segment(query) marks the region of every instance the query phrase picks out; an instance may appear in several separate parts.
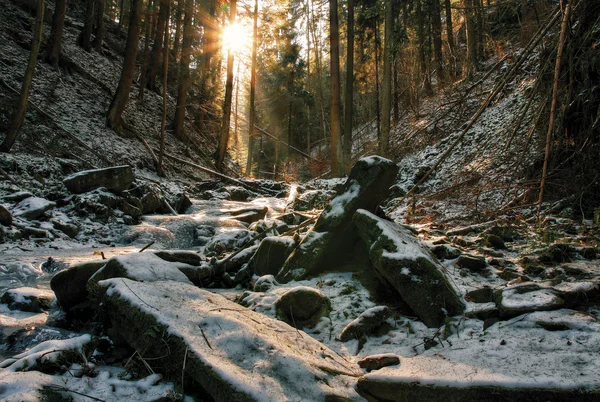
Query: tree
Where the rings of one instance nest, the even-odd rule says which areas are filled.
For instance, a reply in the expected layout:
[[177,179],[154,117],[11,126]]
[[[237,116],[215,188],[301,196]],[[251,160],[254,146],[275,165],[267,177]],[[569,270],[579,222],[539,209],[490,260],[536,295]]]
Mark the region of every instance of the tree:
[[66,15],[67,0],[57,0],[53,17],[51,30],[47,45],[45,56],[45,60],[55,68],[58,68],[58,64],[59,62],[61,49],[65,15]]
[[[216,166],[220,171],[226,154],[229,135],[231,115],[233,84],[233,79],[234,57],[233,50],[229,48],[227,59],[227,76],[225,90],[225,95],[223,111],[223,118],[221,127],[217,151]],[[231,0],[230,7],[229,24],[231,25],[235,24],[236,18],[236,0]]]
[[141,67],[140,77],[140,81],[139,85],[140,87],[138,95],[139,103],[143,105],[146,86],[146,80],[148,64],[150,35],[151,30],[153,23],[153,15],[152,10],[153,0],[148,0],[147,5],[145,19],[144,38],[144,47],[142,60]]
[[422,7],[422,0],[417,0],[416,3],[417,25],[417,36],[419,56],[422,79],[423,79],[424,85],[425,95],[431,95],[432,93],[431,83],[429,74],[428,63],[426,57],[425,48],[424,17]]
[[193,37],[192,19],[194,11],[194,0],[185,0],[185,7],[182,50],[180,61],[177,105],[174,120],[174,128],[175,136],[181,139],[184,139],[184,122],[187,98],[187,92],[190,80],[189,67],[191,56]]
[[392,78],[391,74],[392,54],[393,8],[391,0],[386,3],[385,16],[384,41],[384,63],[382,95],[382,127],[381,138],[379,144],[379,154],[382,156],[386,156],[388,151],[390,130],[391,110],[391,103],[392,89],[391,91]]
[[91,43],[91,37],[93,29],[94,19],[94,12],[95,0],[87,0],[86,5],[86,9],[84,17],[84,25],[82,30],[78,38],[78,42],[81,47],[86,51],[91,52],[92,48]]
[[34,30],[30,55],[27,68],[25,74],[17,109],[13,117],[11,127],[0,147],[0,152],[9,152],[16,140],[25,117],[27,108],[30,89],[37,62],[37,58],[42,39],[43,17],[45,4],[44,0],[38,0],[37,4]]
[[249,139],[248,146],[248,152],[246,170],[246,175],[251,176],[253,154],[254,140],[253,132],[254,134],[255,115],[256,73],[257,44],[258,34],[258,0],[255,0],[254,11],[253,36],[252,50],[251,69],[250,91],[249,106],[249,118],[248,135]]
[[331,112],[331,172],[332,176],[337,177],[341,175],[343,171],[343,156],[341,148],[341,128],[340,105],[340,76],[339,53],[339,36],[338,13],[338,4],[337,0],[329,0],[330,14],[330,68],[331,80],[330,84],[331,92],[330,96]]
[[467,41],[467,49],[466,68],[467,76],[471,77],[473,73],[476,68],[477,62],[477,36],[475,23],[474,16],[474,0],[464,0]]
[[343,146],[343,150],[346,168],[348,169],[351,165],[352,151],[353,117],[353,105],[354,83],[354,0],[348,0],[347,33],[347,48],[346,71],[345,117],[345,121],[344,128],[345,132]]
[[165,24],[167,28],[164,31],[164,47],[163,58],[163,97],[162,112],[163,112],[161,124],[161,140],[159,157],[158,164],[158,172],[160,175],[164,175],[163,164],[164,150],[165,146],[167,111],[168,113],[167,104],[167,92],[168,78],[169,40],[170,36],[168,27],[169,21],[168,16]]
[[158,16],[157,28],[154,34],[152,51],[151,51],[148,69],[147,85],[150,90],[156,90],[156,77],[159,71],[161,62],[161,55],[163,50],[162,45],[162,40],[165,30],[168,30],[168,19],[170,11],[170,0],[160,0],[160,8]]
[[94,46],[95,50],[100,53],[102,51],[103,31],[103,20],[105,5],[105,0],[97,0],[96,21],[95,33]]
[[142,0],[131,0],[130,15],[128,33],[126,44],[124,61],[119,83],[108,110],[107,117],[107,126],[119,134],[123,135],[123,126],[122,115],[128,100],[135,70],[136,59],[138,50],[139,35],[141,20]]
[[441,9],[440,0],[430,0],[430,9],[431,29],[434,51],[434,57],[438,89],[443,83],[444,77],[443,62],[441,29]]
[[452,17],[451,0],[444,0],[445,3],[446,27],[447,40],[449,49],[449,53],[450,65],[449,72],[452,77],[455,73],[454,69],[454,65],[456,60],[453,29]]
[[183,11],[183,0],[177,0],[177,8],[175,16],[175,25],[176,27],[174,37],[173,51],[174,61],[177,61],[179,56],[179,50],[181,43],[181,31]]

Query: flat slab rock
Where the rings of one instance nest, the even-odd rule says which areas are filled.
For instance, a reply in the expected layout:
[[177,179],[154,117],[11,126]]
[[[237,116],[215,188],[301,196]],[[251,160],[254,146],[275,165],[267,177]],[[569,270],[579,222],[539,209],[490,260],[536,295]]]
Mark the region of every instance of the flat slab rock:
[[98,188],[103,187],[111,191],[121,192],[130,188],[134,178],[133,172],[131,166],[125,165],[107,168],[83,171],[79,172],[67,177],[63,181],[68,190],[74,194],[81,194]]
[[[181,378],[182,363],[186,355],[185,375],[192,377],[216,401],[296,401],[355,400],[360,399],[352,387],[359,373],[357,366],[347,362],[316,340],[284,323],[246,309],[220,296],[187,284],[168,281],[144,283],[119,278],[99,282],[106,290],[107,309],[115,329],[130,344],[138,350],[145,350],[145,356],[163,356],[148,363],[162,368],[161,372],[168,378],[177,380]],[[152,328],[155,334],[163,334],[164,343],[145,335]]]
[[34,220],[40,217],[47,211],[54,208],[56,205],[56,203],[43,198],[37,197],[30,197],[23,200],[16,205],[12,211],[13,216],[17,217],[21,217],[30,220]]
[[536,312],[505,322],[496,323],[484,332],[475,331],[472,337],[451,337],[452,344],[427,350],[420,357],[402,358],[399,366],[389,367],[365,375],[359,379],[357,388],[360,394],[370,401],[440,400],[442,394],[445,401],[535,401],[600,400],[600,378],[597,374],[600,367],[600,325],[594,317],[571,310],[564,309],[550,312]]

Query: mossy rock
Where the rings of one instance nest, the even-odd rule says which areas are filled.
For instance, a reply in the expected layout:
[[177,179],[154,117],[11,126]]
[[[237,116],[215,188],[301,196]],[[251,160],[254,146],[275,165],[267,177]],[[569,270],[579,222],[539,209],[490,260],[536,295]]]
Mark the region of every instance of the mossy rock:
[[536,283],[525,283],[506,288],[496,293],[494,298],[502,318],[511,318],[519,315],[536,311],[544,311],[555,310],[563,307],[565,303],[559,292],[554,289],[548,287],[544,287]]
[[331,311],[331,304],[328,298],[319,290],[304,286],[298,286],[289,290],[280,297],[275,303],[276,313],[278,317],[287,323],[297,328],[314,328],[322,317],[329,315]]
[[433,254],[440,260],[449,260],[458,258],[462,254],[460,250],[446,244],[437,244],[432,249]]
[[76,264],[65,270],[59,272],[50,280],[50,285],[56,296],[58,304],[62,310],[68,312],[74,307],[86,301],[88,297],[88,292],[86,285],[89,279],[101,268],[108,262],[105,260],[92,261]]
[[267,237],[262,240],[256,252],[252,258],[252,266],[254,269],[254,273],[259,276],[268,275],[276,275],[281,269],[291,252],[294,241],[292,237],[287,236],[285,237]]
[[487,265],[485,258],[471,255],[464,254],[458,257],[454,264],[461,268],[465,268],[472,272],[480,272],[484,270]]
[[9,309],[36,313],[49,310],[52,303],[55,299],[55,295],[52,291],[45,289],[41,289],[26,287],[9,289],[0,297],[0,303],[7,304]]
[[391,329],[391,327],[385,325],[387,320],[392,314],[391,310],[386,306],[377,306],[366,310],[362,313],[354,320],[347,325],[342,331],[339,336],[340,341],[346,342],[352,339],[359,339],[364,336],[376,334],[381,334],[382,327],[385,327],[385,331]]
[[503,250],[507,248],[503,239],[503,238],[497,235],[493,234],[488,234],[484,236],[484,245],[498,250]]
[[564,243],[556,243],[542,250],[538,251],[538,258],[540,262],[548,264],[570,262],[575,258],[577,254],[577,250],[572,245]]

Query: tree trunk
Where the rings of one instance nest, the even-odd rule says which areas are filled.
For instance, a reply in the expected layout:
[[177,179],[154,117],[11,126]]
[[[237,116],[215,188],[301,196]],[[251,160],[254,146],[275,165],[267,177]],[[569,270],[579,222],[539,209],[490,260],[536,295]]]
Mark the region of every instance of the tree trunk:
[[142,0],[131,0],[131,4],[129,26],[122,72],[117,89],[110,105],[107,115],[107,126],[113,129],[118,134],[123,135],[123,129],[122,114],[126,106],[129,96],[132,84],[135,68],[138,47],[142,4]]
[[182,51],[180,62],[180,67],[178,91],[177,104],[174,120],[174,126],[175,136],[180,139],[184,139],[184,120],[186,108],[187,96],[187,90],[189,86],[189,67],[191,56],[193,37],[192,19],[194,10],[194,0],[185,0],[185,12],[184,19]]
[[451,0],[445,0],[446,27],[446,31],[447,39],[449,50],[449,72],[452,77],[456,76],[455,75],[455,65],[456,61],[455,48],[453,29],[452,17]]
[[[233,81],[234,53],[232,49],[229,49],[227,59],[227,74],[225,90],[225,95],[223,111],[223,118],[221,127],[217,152],[216,167],[218,170],[222,170],[222,165],[226,155],[229,135],[231,116],[232,97]],[[236,18],[236,0],[231,0],[230,7],[229,24],[231,25],[235,24]]]
[[145,19],[145,25],[144,34],[145,38],[144,43],[144,47],[142,60],[140,77],[138,98],[140,104],[143,104],[146,87],[146,80],[148,64],[149,54],[150,33],[153,22],[152,4],[152,0],[148,0]]
[[345,165],[346,169],[349,169],[351,165],[352,155],[353,112],[354,66],[354,0],[348,0],[347,33],[347,49],[346,72],[345,116],[344,133],[345,131],[343,146]]
[[339,36],[337,0],[329,0],[330,10],[330,45],[331,97],[331,172],[333,177],[338,177],[344,172],[343,163],[343,156],[341,150],[341,127],[340,104],[340,77],[339,54]]
[[[162,176],[164,176],[163,161],[164,154],[166,133],[167,107],[168,64],[168,60],[169,54],[168,50],[169,46],[169,39],[170,37],[168,28],[164,30],[164,44],[163,46],[165,50],[163,53],[163,96],[162,113],[161,130],[161,141],[159,157],[158,164],[158,173]],[[168,26],[169,20],[167,16],[166,26]]]
[[66,15],[67,0],[57,0],[53,17],[50,36],[47,43],[47,47],[45,56],[45,60],[55,68],[58,68],[58,65],[60,58],[65,15]]
[[438,89],[443,85],[444,75],[443,66],[442,43],[441,30],[442,32],[441,23],[441,11],[440,0],[431,0],[430,14],[431,22],[434,52],[434,56]]
[[467,52],[466,69],[467,77],[472,77],[473,73],[476,68],[477,60],[477,37],[475,23],[473,15],[473,10],[474,0],[464,0],[465,12],[466,27],[467,43]]
[[381,139],[381,112],[379,98],[380,98],[379,81],[379,58],[380,58],[378,49],[379,27],[376,19],[375,24],[375,85],[375,93],[376,115],[376,128],[377,140],[380,141]]
[[43,16],[44,12],[45,4],[44,0],[38,0],[37,5],[34,29],[30,55],[20,95],[17,109],[13,117],[11,127],[0,147],[0,152],[9,152],[14,144],[18,135],[26,114],[30,89],[37,62],[37,58],[42,39],[43,22],[44,20]]
[[97,0],[96,15],[96,23],[95,32],[94,47],[97,52],[101,53],[102,49],[103,33],[103,21],[105,5],[105,0]]
[[177,3],[176,20],[175,27],[176,25],[175,34],[173,48],[174,61],[177,62],[179,57],[179,51],[181,39],[181,32],[183,9],[183,0],[178,0]]
[[257,45],[258,35],[258,27],[257,23],[258,19],[258,0],[255,0],[254,9],[253,41],[252,47],[251,70],[250,88],[249,111],[248,123],[249,121],[248,134],[249,139],[248,146],[248,152],[246,170],[246,176],[251,176],[252,170],[252,165],[254,140],[255,108],[255,96],[256,74]]
[[391,74],[392,54],[392,42],[393,22],[392,1],[386,3],[385,18],[384,43],[384,64],[382,93],[382,132],[381,139],[379,142],[379,154],[382,156],[386,156],[388,152],[389,143],[391,112],[391,90],[392,78]]
[[86,51],[90,52],[92,48],[91,43],[91,37],[93,29],[94,19],[94,12],[95,0],[87,0],[86,6],[86,10],[84,18],[84,25],[78,39],[79,45]]
[[160,67],[162,50],[162,43],[165,30],[168,31],[168,26],[166,26],[169,15],[169,0],[160,0],[160,8],[158,16],[157,28],[153,40],[153,45],[149,61],[147,81],[148,89],[152,90],[156,90],[156,77],[158,74]]
[[433,91],[432,91],[425,51],[424,19],[424,14],[422,10],[422,0],[417,0],[416,4],[417,22],[417,35],[419,56],[422,79],[424,84],[424,90],[426,95],[431,95]]

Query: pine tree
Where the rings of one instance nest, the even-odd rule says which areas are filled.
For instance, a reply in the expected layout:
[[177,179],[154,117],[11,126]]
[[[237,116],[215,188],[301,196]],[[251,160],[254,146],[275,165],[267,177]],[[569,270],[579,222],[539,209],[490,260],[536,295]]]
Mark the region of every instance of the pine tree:
[[64,21],[66,13],[67,0],[57,0],[55,6],[55,11],[53,17],[51,30],[47,45],[45,56],[45,60],[54,67],[58,68],[60,56],[64,26]]
[[78,41],[79,45],[86,51],[90,52],[92,48],[91,41],[91,37],[93,29],[94,21],[94,14],[95,0],[87,0],[86,5],[86,9],[84,17],[84,25],[82,30],[79,36]]
[[386,156],[388,152],[391,118],[391,97],[392,93],[391,89],[392,79],[391,75],[392,53],[393,12],[392,2],[390,1],[386,3],[385,16],[384,41],[384,64],[382,93],[382,127],[381,138],[379,144],[379,154],[382,156]]
[[329,0],[330,14],[330,66],[331,82],[330,81],[331,92],[330,98],[331,110],[331,173],[333,177],[338,177],[344,172],[341,142],[340,79],[339,50],[339,41],[338,4],[337,0]]
[[343,151],[344,155],[346,170],[351,166],[352,151],[353,117],[354,74],[354,0],[348,0],[347,33],[347,48],[346,71],[345,115]]
[[191,56],[193,37],[192,19],[194,11],[194,0],[185,0],[185,8],[183,34],[182,52],[180,60],[177,105],[174,120],[174,128],[175,136],[181,139],[184,139],[184,122],[187,98],[187,92],[189,85],[190,78],[189,73],[189,67]]

